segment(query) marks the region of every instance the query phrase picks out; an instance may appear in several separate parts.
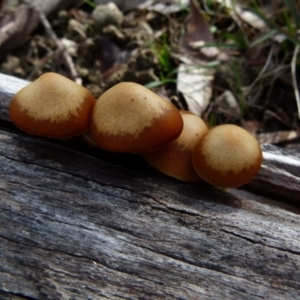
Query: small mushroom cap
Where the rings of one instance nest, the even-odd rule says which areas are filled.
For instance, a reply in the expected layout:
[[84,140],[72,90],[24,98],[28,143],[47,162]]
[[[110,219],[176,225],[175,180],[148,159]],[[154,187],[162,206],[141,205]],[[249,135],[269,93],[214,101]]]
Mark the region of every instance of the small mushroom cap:
[[90,132],[93,139],[97,145],[106,150],[117,152],[123,152],[140,153],[153,150],[174,140],[180,135],[183,127],[183,121],[178,109],[170,102],[162,98],[148,89],[138,84],[130,82],[124,82],[116,85],[108,90],[100,96],[94,108],[91,119]]
[[88,90],[65,77],[56,73],[49,72],[44,74],[36,80],[23,88],[15,95],[10,104],[9,113],[12,122],[21,129],[31,134],[53,138],[62,138],[75,136],[80,134],[87,130],[89,126],[89,121],[92,110],[96,102],[93,96]]
[[262,152],[259,143],[252,135],[239,126],[227,124],[229,125],[221,125],[209,130],[207,134],[203,137],[197,145],[193,157],[193,165],[198,174],[207,182],[217,187],[230,188],[238,187],[248,182],[256,175],[260,168],[262,161]]
[[207,126],[201,118],[187,111],[180,111],[184,124],[183,130],[179,137],[174,141],[152,152],[146,153],[143,155],[150,165],[165,174],[183,181],[192,182],[201,180],[200,176],[195,171],[192,164],[192,156],[196,145],[208,130]]

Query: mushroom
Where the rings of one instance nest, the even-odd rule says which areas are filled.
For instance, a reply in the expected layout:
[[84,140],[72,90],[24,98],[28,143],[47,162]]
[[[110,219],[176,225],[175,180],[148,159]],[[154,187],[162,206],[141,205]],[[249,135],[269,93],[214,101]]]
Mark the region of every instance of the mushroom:
[[201,180],[200,176],[195,171],[192,164],[192,156],[196,145],[208,130],[207,126],[201,118],[187,111],[180,111],[182,116],[184,125],[183,130],[179,137],[174,141],[152,152],[146,153],[143,156],[153,167],[165,174],[183,181],[192,182]]
[[90,116],[93,108],[95,104],[95,100],[93,96],[88,90],[65,77],[56,73],[49,72],[44,74],[36,80],[23,88],[15,95],[10,104],[9,113],[11,119],[14,124],[21,129],[31,134],[53,138],[64,138],[79,135],[88,129]]
[[112,87],[100,96],[93,110],[90,127],[91,136],[95,143],[102,148],[114,152],[123,152],[140,153],[150,151],[162,146],[176,139],[181,133],[183,126],[183,121],[178,109],[170,102],[162,98],[143,86],[132,82],[123,82]]
[[192,161],[195,169],[202,178],[209,183],[217,187],[230,188],[238,187],[248,182],[256,175],[260,168],[262,161],[262,152],[259,143],[252,135],[242,128],[235,125],[228,124],[217,126],[209,131],[196,145]]

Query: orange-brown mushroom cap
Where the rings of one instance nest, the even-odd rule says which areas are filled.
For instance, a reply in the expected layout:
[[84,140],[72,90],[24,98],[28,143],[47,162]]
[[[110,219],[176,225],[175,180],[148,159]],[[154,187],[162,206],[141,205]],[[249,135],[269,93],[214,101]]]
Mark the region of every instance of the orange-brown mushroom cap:
[[248,182],[256,175],[260,168],[262,161],[262,152],[259,143],[252,135],[242,128],[235,125],[220,125],[210,130],[196,146],[193,157],[193,165],[198,174],[207,182],[217,187],[230,188],[238,187]]
[[180,135],[183,127],[183,121],[178,109],[171,103],[141,85],[130,82],[124,82],[116,85],[108,90],[100,96],[93,110],[91,119],[90,132],[93,139],[97,145],[106,150],[117,152],[123,152],[140,153],[153,150],[174,140]]
[[91,112],[96,102],[93,96],[88,90],[65,77],[56,73],[49,72],[44,74],[36,80],[23,88],[15,95],[10,104],[9,113],[12,122],[21,129],[31,134],[54,138],[60,138],[76,136],[82,133],[88,129]]
[[192,164],[192,156],[196,145],[208,130],[207,126],[201,118],[187,111],[179,111],[181,112],[184,124],[183,130],[179,137],[174,141],[152,152],[146,153],[143,156],[153,167],[165,174],[183,181],[192,182],[201,180],[200,176],[195,171]]

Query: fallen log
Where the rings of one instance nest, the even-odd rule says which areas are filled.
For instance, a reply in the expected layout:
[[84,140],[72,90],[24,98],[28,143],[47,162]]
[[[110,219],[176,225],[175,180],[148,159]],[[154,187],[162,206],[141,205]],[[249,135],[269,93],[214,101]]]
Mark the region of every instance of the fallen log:
[[[269,144],[262,144],[261,146],[263,151],[264,161],[261,169],[257,176],[248,184],[242,187],[253,192],[284,202],[293,203],[300,203],[300,154],[290,150],[285,150]],[[15,93],[30,82],[15,77],[2,74],[0,74],[0,120],[11,121],[9,120],[8,111],[9,103]]]
[[[0,299],[238,299],[296,299],[300,298],[299,267],[300,263],[299,216],[285,210],[256,202],[249,198],[238,197],[203,183],[187,184],[150,171],[143,167],[133,168],[114,162],[113,158],[108,162],[88,152],[71,148],[70,144],[31,136],[9,126],[7,111],[10,98],[26,82],[0,74],[0,119],[4,129],[0,133]],[[299,187],[298,156],[285,151],[283,160],[272,146],[264,145],[264,165],[261,173],[255,180],[264,184],[277,185],[276,172],[272,173],[272,180],[265,172],[271,168],[283,171],[277,173],[288,182],[294,179],[294,187]]]

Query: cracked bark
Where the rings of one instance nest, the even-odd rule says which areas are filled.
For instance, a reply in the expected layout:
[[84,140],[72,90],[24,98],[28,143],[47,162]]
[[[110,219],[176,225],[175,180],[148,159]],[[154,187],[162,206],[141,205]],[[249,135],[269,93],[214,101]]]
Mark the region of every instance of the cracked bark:
[[[211,187],[206,184],[187,184],[168,178],[153,171],[136,156],[110,155],[100,150],[96,153],[84,148],[73,149],[70,143],[29,136],[14,128],[9,122],[7,111],[9,99],[24,82],[0,74],[0,117],[1,121],[0,144],[1,175],[0,180],[0,299],[298,299],[300,295],[300,269],[299,216],[279,208],[255,202],[250,198],[241,198]],[[261,173],[254,181],[255,188],[281,184],[287,197],[292,189],[299,196],[299,175],[297,165],[299,158],[296,154],[285,152],[283,159],[277,148],[264,144],[265,161]],[[276,169],[281,179],[276,178]]]

